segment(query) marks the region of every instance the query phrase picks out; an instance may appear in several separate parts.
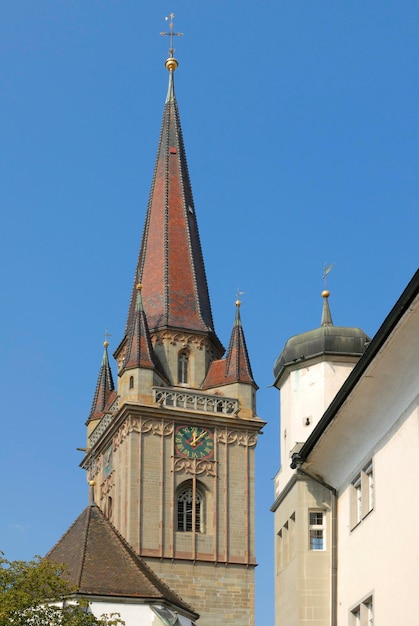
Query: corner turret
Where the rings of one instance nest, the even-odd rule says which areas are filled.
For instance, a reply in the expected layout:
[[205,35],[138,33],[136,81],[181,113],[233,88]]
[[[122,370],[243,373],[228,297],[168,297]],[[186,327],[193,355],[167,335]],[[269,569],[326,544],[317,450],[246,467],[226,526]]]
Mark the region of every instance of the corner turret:
[[289,472],[289,458],[307,439],[334,397],[364,352],[370,340],[361,328],[334,326],[329,305],[330,292],[325,289],[322,293],[323,303],[320,327],[310,331],[291,337],[286,343],[274,366],[275,385],[281,392],[281,453],[282,471],[281,484]]
[[116,401],[116,393],[112,373],[109,362],[108,351],[109,342],[105,340],[103,345],[104,349],[103,355],[98,377],[95,391],[91,409],[86,425],[88,429],[88,437],[109,408]]
[[214,393],[225,393],[230,396],[239,398],[241,410],[239,414],[243,417],[254,417],[256,414],[256,391],[258,387],[254,379],[251,367],[241,320],[240,311],[241,301],[236,299],[236,313],[227,353],[225,358],[213,362],[210,367],[202,388],[207,390],[212,389]]

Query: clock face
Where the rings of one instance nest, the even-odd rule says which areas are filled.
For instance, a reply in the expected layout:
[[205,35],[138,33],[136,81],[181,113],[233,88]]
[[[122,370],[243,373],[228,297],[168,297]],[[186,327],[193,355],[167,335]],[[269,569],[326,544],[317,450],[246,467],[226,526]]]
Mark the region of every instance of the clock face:
[[111,445],[105,452],[104,454],[103,461],[103,471],[105,479],[112,471],[113,467],[113,450]]
[[175,455],[195,459],[210,459],[213,457],[214,449],[214,433],[212,429],[192,425],[188,426],[177,426],[175,430]]

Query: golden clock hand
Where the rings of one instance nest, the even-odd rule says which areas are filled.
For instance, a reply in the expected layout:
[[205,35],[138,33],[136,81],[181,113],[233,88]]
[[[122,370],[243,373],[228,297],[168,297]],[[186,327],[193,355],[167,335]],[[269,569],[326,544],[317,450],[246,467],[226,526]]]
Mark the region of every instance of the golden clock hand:
[[196,443],[197,442],[206,435],[206,431],[203,431],[195,440],[195,445]]

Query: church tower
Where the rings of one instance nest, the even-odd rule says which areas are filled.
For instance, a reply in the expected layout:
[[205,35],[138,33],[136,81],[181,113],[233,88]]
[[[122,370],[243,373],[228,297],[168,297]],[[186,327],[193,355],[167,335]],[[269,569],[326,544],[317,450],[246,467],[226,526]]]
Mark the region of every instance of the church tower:
[[125,539],[163,580],[201,615],[201,626],[231,625],[250,626],[254,625],[255,511],[254,456],[257,437],[263,424],[256,414],[256,386],[251,369],[240,316],[240,301],[236,302],[235,318],[226,357],[222,345],[215,332],[174,85],[174,74],[178,64],[171,49],[166,64],[169,80],[153,179],[124,336],[114,354],[118,371],[118,382],[115,390],[109,363],[106,343],[91,413],[87,423],[88,434],[87,451],[82,464],[95,484],[95,501]]

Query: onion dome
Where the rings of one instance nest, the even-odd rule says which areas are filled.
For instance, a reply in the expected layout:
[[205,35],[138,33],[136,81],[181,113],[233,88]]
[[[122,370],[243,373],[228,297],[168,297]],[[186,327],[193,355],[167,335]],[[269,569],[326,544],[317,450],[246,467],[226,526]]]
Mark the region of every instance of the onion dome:
[[274,367],[275,384],[277,383],[288,367],[324,356],[359,358],[365,351],[370,339],[362,329],[354,327],[333,326],[328,300],[330,293],[327,289],[322,292],[323,304],[321,327],[292,337],[287,341],[283,350],[276,361]]

